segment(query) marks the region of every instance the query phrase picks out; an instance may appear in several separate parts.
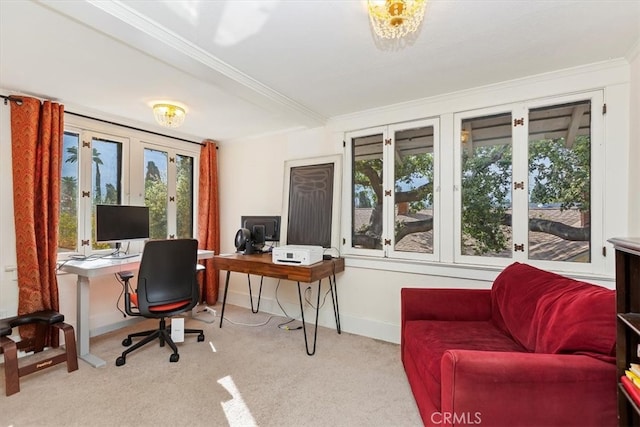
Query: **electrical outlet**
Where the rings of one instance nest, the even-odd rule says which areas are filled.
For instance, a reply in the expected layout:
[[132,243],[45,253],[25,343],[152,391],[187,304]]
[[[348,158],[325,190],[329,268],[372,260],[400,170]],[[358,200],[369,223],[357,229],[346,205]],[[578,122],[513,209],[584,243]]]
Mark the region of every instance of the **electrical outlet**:
[[311,303],[310,303],[312,295],[312,290],[311,286],[309,286],[305,289],[304,294],[304,308],[309,308],[311,307]]

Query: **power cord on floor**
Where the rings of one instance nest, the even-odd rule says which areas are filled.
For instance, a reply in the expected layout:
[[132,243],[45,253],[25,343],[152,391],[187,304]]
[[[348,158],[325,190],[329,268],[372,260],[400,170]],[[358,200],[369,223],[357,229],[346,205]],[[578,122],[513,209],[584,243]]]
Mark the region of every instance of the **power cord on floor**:
[[285,316],[288,320],[284,322],[277,325],[279,329],[290,331],[295,330],[299,330],[303,327],[300,325],[296,327],[287,326],[298,319],[292,317],[288,315],[286,311],[281,304],[278,297],[278,291],[281,281],[282,280],[278,280],[275,292],[275,298],[278,305],[281,310]]
[[277,316],[273,315],[270,315],[264,322],[255,324],[251,324],[239,322],[234,321],[226,317],[223,318],[223,320],[235,325],[250,327],[256,327],[263,326],[269,323],[269,321],[273,318]]

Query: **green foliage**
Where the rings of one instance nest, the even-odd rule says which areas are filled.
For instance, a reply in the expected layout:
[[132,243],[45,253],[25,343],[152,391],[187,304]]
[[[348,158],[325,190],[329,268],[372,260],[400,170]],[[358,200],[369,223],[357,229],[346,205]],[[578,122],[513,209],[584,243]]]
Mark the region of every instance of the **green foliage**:
[[395,161],[395,175],[396,185],[403,183],[411,187],[416,187],[413,185],[415,179],[421,179],[426,177],[429,181],[433,182],[433,170],[434,166],[432,153],[424,153],[420,154],[406,155],[399,161]]
[[78,192],[77,185],[77,181],[76,177],[68,176],[63,176],[61,182],[61,204],[60,206],[61,212],[65,212],[72,215],[76,215],[77,209],[77,196]]
[[71,250],[75,250],[77,243],[77,216],[73,213],[63,211],[60,215],[59,222],[59,240],[58,247],[61,248]]
[[[433,153],[427,153],[407,155],[395,163],[395,189],[396,199],[409,195],[410,199],[410,209],[414,212],[421,210],[433,203]],[[380,211],[382,207],[383,171],[383,163],[381,159],[371,159],[367,160],[355,160],[354,165],[354,198],[358,198],[357,203],[358,207],[373,207],[374,211],[370,218],[371,223],[358,230],[353,230],[358,234],[371,234],[378,237],[382,229],[382,222],[383,218]],[[395,225],[396,231],[404,227],[403,223],[397,221]],[[427,184],[416,185],[416,182],[425,183]]]
[[[510,145],[494,145],[476,148],[470,157],[465,151],[463,155],[462,176],[462,225],[463,241],[473,241],[473,251],[479,255],[491,252],[496,253],[506,249],[509,242],[509,229],[505,224],[506,210],[510,207],[511,169],[512,155]],[[590,208],[590,139],[586,136],[578,136],[572,147],[567,147],[564,138],[533,140],[529,145],[530,203],[559,205],[561,210],[577,208],[582,212],[588,212]]]
[[509,239],[503,231],[501,227],[505,213],[510,206],[512,166],[512,153],[510,144],[476,147],[471,156],[467,151],[463,151],[462,162],[462,231],[463,241],[470,239],[476,241],[473,249],[476,254],[482,254],[490,252],[498,252],[506,248]]
[[[424,209],[433,204],[433,192],[434,162],[432,153],[421,153],[423,154],[406,155],[401,160],[395,162],[395,175],[396,197],[400,193],[416,190],[410,203],[410,212],[417,212]],[[427,184],[418,186],[414,182],[422,182],[426,181]]]
[[586,136],[578,136],[571,148],[566,147],[564,138],[538,140],[533,142],[529,146],[529,171],[533,179],[533,187],[531,191],[531,202],[543,204],[559,204],[562,210],[577,208],[582,212],[590,211],[590,139]]
[[176,191],[177,213],[177,238],[193,238],[193,158],[185,156],[177,156],[177,186]]
[[167,222],[167,211],[168,191],[166,183],[159,179],[145,179],[145,205],[149,207],[150,223],[150,237],[156,239],[164,239],[168,237]]

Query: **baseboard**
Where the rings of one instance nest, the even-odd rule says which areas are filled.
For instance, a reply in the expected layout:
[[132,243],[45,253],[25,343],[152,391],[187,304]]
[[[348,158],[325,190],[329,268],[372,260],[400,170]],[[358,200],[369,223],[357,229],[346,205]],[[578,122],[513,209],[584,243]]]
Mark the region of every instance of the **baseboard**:
[[[391,324],[369,319],[358,318],[340,313],[341,330],[345,332],[368,337],[396,344],[400,343],[400,327],[396,324]],[[321,309],[318,320],[318,325],[325,327],[334,329],[336,327],[330,300],[330,297]],[[259,308],[260,312],[282,316],[285,315],[275,299],[262,296]],[[248,293],[229,292],[226,303],[245,308],[251,308],[249,297]],[[301,320],[299,303],[291,303],[279,301],[288,316]],[[315,311],[312,307],[305,308],[305,320],[308,322],[315,320]],[[258,301],[256,296],[253,297],[253,305],[254,311],[257,306]]]
[[120,329],[124,327],[129,326],[144,320],[144,318],[136,317],[129,317],[125,319],[114,323],[106,324],[103,326],[95,328],[90,330],[90,337],[94,337]]

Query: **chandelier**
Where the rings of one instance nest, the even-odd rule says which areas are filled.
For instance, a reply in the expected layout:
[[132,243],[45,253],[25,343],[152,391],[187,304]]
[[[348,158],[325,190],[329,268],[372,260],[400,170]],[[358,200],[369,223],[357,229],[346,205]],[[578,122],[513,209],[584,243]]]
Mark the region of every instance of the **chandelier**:
[[426,0],[368,0],[368,7],[371,24],[375,32],[380,38],[391,39],[398,39],[416,31],[423,19],[425,10]]
[[154,116],[156,120],[160,125],[171,128],[176,128],[182,125],[184,121],[186,113],[185,109],[179,106],[163,103],[165,104],[157,104],[153,105],[153,110]]

